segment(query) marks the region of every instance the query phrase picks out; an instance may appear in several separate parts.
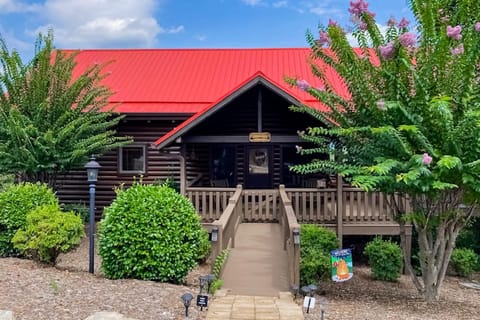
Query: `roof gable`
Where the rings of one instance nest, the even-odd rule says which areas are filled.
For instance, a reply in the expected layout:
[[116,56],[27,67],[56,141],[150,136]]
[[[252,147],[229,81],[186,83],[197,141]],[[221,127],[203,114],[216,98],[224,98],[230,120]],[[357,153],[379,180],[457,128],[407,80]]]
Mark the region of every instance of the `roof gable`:
[[194,127],[208,117],[227,105],[233,100],[257,85],[261,84],[284,98],[291,103],[299,106],[301,102],[288,92],[284,91],[281,87],[263,74],[258,72],[247,79],[237,86],[233,88],[217,101],[213,103],[209,106],[193,115],[193,116],[183,122],[173,130],[161,137],[152,144],[159,149],[167,145]]

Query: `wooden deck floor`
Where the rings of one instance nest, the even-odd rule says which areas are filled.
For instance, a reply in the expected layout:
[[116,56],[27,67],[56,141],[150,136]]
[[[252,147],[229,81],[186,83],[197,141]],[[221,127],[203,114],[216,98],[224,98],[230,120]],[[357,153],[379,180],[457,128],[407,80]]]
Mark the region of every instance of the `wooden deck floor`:
[[241,295],[270,296],[278,296],[279,292],[284,291],[289,291],[288,278],[287,254],[283,249],[280,226],[274,223],[244,223],[239,226],[236,236],[236,247],[232,249],[224,270],[222,278],[224,281],[224,288],[229,290],[229,293]]

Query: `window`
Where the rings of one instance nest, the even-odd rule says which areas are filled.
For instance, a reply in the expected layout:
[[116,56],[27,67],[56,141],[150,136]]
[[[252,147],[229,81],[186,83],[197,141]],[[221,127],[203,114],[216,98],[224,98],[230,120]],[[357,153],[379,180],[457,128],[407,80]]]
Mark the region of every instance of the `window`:
[[145,173],[146,169],[145,156],[146,150],[145,146],[139,146],[131,145],[133,146],[121,147],[119,151],[119,155],[120,173]]
[[269,174],[269,167],[268,150],[265,148],[253,148],[249,150],[249,173],[252,174]]
[[235,158],[234,147],[230,146],[222,145],[214,145],[211,150],[211,185],[219,186],[221,180],[225,186],[233,186],[234,184]]

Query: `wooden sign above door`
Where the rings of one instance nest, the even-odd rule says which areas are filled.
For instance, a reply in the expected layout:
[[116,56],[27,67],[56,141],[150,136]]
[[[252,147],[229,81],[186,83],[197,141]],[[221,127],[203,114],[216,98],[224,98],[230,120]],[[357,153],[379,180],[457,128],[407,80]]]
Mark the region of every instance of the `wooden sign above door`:
[[249,134],[249,141],[252,142],[270,142],[271,140],[271,134],[268,132],[253,132]]

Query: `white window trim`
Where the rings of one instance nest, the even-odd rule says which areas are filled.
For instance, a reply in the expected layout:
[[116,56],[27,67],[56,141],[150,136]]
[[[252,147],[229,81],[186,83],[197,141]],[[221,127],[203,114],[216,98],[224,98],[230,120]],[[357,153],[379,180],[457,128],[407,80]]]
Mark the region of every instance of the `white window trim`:
[[[123,147],[119,147],[118,159],[119,167],[119,173],[122,174],[145,174],[147,170],[147,166],[146,159],[147,155],[146,146],[141,144],[132,144]],[[143,152],[143,170],[123,170],[123,150],[126,149],[133,149],[133,148],[137,149],[138,148],[142,148]]]

